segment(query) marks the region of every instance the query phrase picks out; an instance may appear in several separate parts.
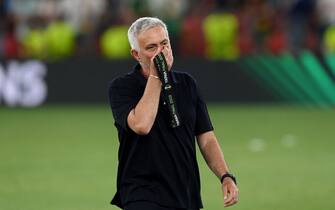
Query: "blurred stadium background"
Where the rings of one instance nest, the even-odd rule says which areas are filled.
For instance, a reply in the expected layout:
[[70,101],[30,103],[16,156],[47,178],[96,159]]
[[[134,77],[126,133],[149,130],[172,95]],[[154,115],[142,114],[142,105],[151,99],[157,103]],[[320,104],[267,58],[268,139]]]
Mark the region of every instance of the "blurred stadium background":
[[[335,203],[332,197],[335,193],[335,151],[335,0],[141,0],[0,0],[0,210],[81,210],[116,209],[108,204],[115,191],[118,143],[108,102],[107,91],[108,83],[117,75],[130,71],[134,64],[130,57],[126,34],[129,24],[140,16],[158,16],[167,23],[174,52],[176,69],[189,72],[196,78],[207,101],[216,132],[232,171],[237,175],[241,192],[239,204],[231,209],[250,210],[297,210],[334,209]],[[202,195],[206,210],[216,210],[224,208],[219,182],[209,170],[199,154],[202,183]]]

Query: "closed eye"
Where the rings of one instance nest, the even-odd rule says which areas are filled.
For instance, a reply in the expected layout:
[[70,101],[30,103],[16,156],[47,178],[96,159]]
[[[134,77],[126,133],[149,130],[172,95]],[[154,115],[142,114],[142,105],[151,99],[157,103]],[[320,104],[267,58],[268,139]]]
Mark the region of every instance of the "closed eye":
[[157,47],[156,45],[150,45],[148,46],[144,49],[151,51],[155,50]]

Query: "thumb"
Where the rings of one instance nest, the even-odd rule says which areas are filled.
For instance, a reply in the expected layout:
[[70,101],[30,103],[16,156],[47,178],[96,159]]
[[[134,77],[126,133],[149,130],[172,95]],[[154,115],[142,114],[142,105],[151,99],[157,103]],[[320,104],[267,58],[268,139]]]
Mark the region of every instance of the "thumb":
[[227,186],[223,185],[223,191],[224,199],[225,201],[228,197],[228,191]]

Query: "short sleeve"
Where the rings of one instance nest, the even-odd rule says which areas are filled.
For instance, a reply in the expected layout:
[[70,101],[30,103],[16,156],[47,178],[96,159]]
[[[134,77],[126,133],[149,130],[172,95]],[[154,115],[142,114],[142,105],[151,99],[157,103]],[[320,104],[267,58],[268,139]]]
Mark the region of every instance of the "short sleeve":
[[194,92],[195,98],[196,110],[196,114],[195,127],[194,132],[195,136],[206,132],[211,131],[214,129],[211,122],[207,107],[204,99],[201,94],[197,85],[196,81],[191,77],[191,81],[193,88],[192,88]]
[[118,78],[111,83],[109,87],[109,98],[110,104],[115,122],[116,124],[125,130],[128,131],[129,129],[127,121],[128,116],[130,112],[136,105],[140,99],[140,97],[138,89],[133,83],[133,81],[129,81],[125,79],[119,78]]

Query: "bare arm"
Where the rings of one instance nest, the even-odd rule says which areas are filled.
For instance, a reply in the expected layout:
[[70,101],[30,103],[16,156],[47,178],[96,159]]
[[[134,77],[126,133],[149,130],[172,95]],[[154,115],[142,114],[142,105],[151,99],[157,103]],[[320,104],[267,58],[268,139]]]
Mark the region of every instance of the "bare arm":
[[229,171],[228,167],[224,159],[224,156],[222,152],[219,144],[213,131],[209,131],[209,132],[204,133],[197,136],[197,139],[200,150],[206,162],[209,167],[218,178],[220,179],[222,175]]
[[129,114],[127,119],[129,127],[136,133],[140,135],[145,135],[149,133],[152,127],[156,117],[158,109],[160,95],[161,89],[161,84],[160,80],[153,77],[148,77],[146,87],[144,93],[142,97],[134,109],[131,110]]
[[[227,164],[225,161],[224,156],[221,149],[216,137],[213,131],[208,132],[204,133],[197,136],[197,139],[200,150],[208,166],[220,180],[221,176],[229,171]],[[224,202],[226,207],[235,204],[237,201],[238,193],[238,189],[233,180],[229,178],[225,178],[222,184],[222,189],[224,196]]]

